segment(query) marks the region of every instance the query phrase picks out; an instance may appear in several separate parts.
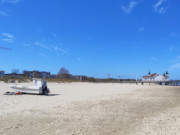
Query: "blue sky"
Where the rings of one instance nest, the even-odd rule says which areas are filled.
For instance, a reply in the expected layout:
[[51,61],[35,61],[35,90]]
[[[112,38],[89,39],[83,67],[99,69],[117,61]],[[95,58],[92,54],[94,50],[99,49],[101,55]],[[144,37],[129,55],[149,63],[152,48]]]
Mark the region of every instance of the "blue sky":
[[158,73],[163,74],[167,68],[172,79],[180,79],[180,17],[179,0],[52,0],[0,0],[0,70],[5,70],[8,74],[12,69],[27,70],[32,70],[49,71],[55,75],[61,67],[69,68],[70,73],[76,75],[85,75],[97,77],[107,77],[107,74],[111,74],[111,77],[121,76],[123,78],[134,78],[138,75],[140,77],[147,74],[150,68],[152,73]]

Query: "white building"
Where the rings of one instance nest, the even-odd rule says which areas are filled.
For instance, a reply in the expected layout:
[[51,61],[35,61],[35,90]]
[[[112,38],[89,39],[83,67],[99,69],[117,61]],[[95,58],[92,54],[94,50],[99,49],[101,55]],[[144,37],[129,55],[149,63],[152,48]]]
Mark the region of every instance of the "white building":
[[142,79],[143,82],[160,82],[169,81],[169,76],[167,71],[166,74],[163,75],[155,73],[151,75],[152,74],[146,75],[148,76],[143,76]]

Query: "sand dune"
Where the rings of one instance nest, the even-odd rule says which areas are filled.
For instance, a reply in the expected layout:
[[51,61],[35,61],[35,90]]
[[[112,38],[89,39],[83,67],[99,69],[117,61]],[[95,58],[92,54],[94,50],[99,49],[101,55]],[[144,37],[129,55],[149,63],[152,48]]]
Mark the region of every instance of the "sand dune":
[[113,84],[109,83],[105,84],[101,83],[97,84],[93,83],[69,83],[65,84],[53,83],[47,83],[51,91],[51,96],[31,95],[25,95],[11,96],[3,95],[5,91],[10,91],[9,84],[0,82],[0,134],[3,135],[7,134],[10,135],[19,134],[17,135],[32,134],[48,134],[71,135],[118,135],[122,134],[139,135],[150,134],[148,135],[157,134],[180,134],[180,87],[167,86],[149,85],[121,84]]

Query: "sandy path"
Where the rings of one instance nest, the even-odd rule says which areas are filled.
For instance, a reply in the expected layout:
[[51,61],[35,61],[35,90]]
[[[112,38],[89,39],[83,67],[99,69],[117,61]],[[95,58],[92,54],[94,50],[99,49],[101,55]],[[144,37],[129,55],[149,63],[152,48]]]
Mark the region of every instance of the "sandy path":
[[7,90],[9,85],[2,83],[0,85],[5,88],[0,92],[0,121],[1,119],[0,128],[0,134],[4,135],[5,134],[11,135],[16,134],[60,134],[77,135],[81,134],[90,135],[112,135],[129,134],[133,135],[146,134],[180,134],[180,87],[177,87],[149,85],[115,84],[101,84],[79,83],[64,84],[48,83],[53,95],[48,97],[44,96],[31,95],[11,96],[4,96],[3,93],[6,88]]

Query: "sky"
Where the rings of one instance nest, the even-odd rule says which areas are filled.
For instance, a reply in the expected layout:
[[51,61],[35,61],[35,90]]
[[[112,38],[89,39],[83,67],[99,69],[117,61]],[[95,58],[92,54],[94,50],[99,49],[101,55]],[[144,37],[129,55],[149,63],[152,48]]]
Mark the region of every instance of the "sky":
[[72,75],[84,75],[102,78],[106,78],[108,73],[113,78],[120,76],[123,78],[140,78],[150,72],[163,74],[167,69],[170,75],[170,79],[180,79],[180,1],[178,0],[52,0],[0,0],[0,70],[5,70],[6,73],[10,73],[14,69],[19,69],[21,73],[24,70],[31,70],[48,71],[53,74],[57,74],[61,67],[67,68]]

